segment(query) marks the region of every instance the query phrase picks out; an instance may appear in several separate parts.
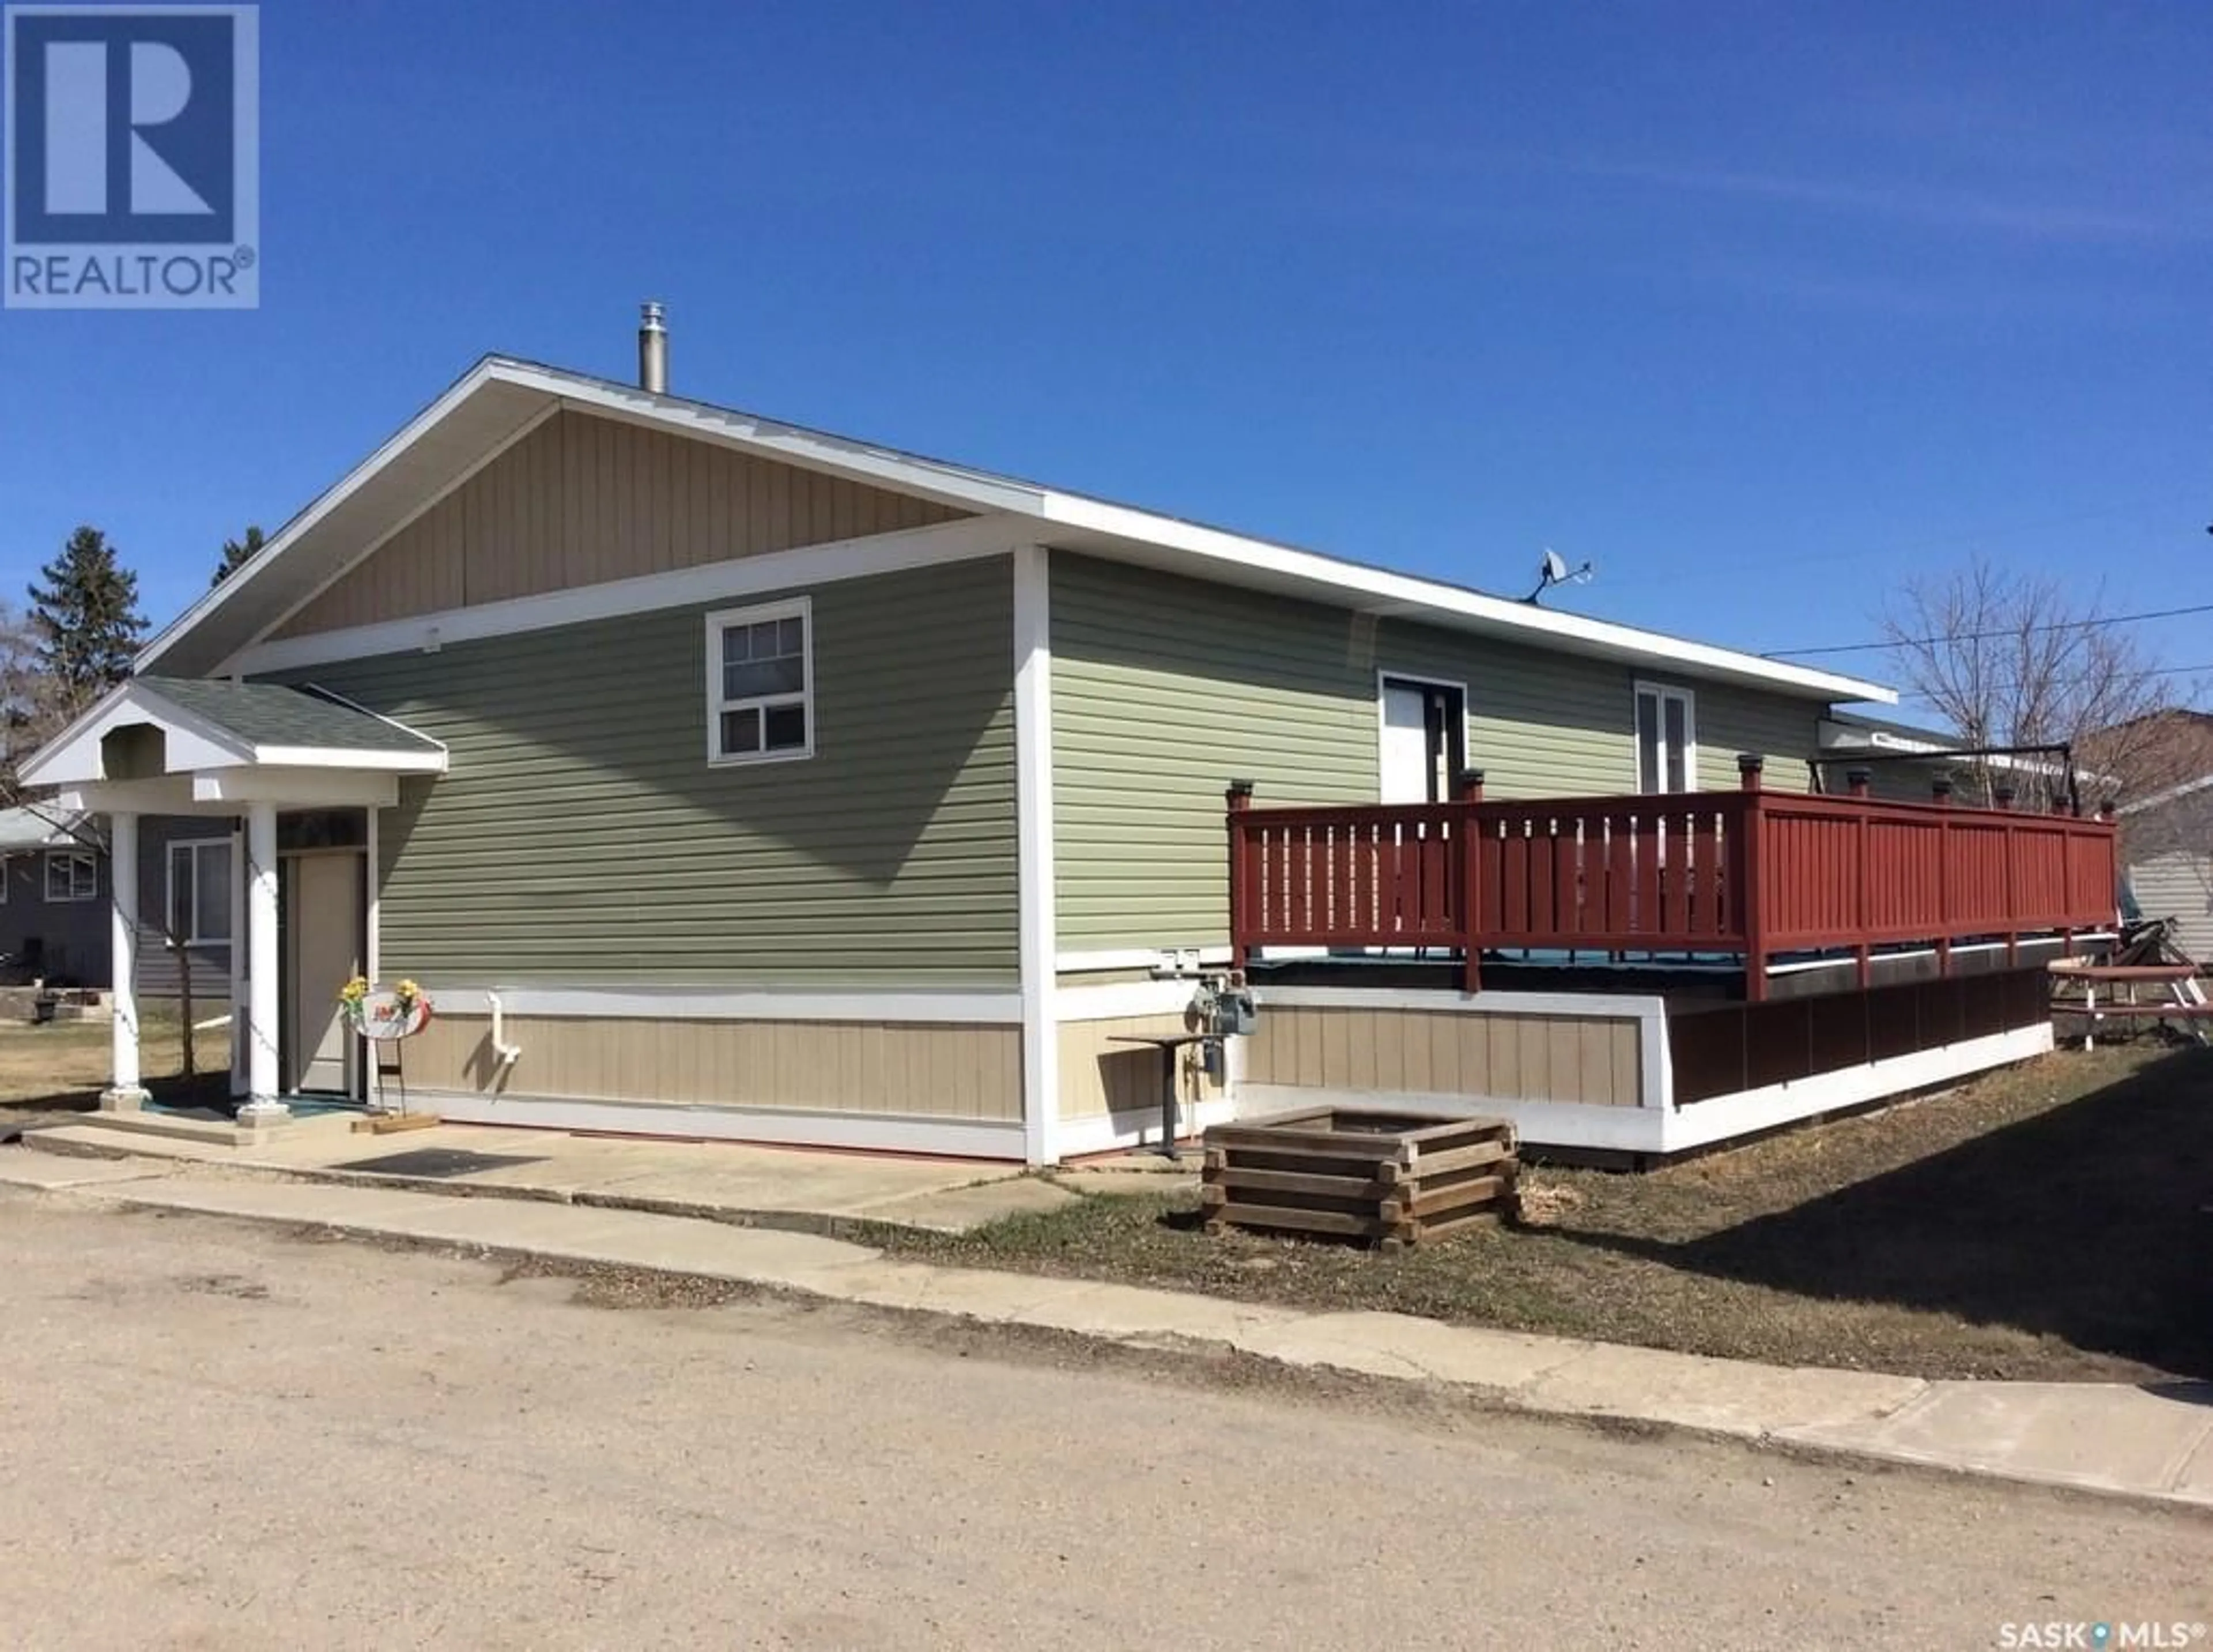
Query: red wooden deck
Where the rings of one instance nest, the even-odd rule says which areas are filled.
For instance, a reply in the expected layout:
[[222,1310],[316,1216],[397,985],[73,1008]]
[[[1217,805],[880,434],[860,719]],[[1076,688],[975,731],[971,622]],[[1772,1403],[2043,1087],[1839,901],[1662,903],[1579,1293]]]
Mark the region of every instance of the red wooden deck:
[[1743,759],[1744,787],[1738,791],[1492,802],[1473,774],[1460,802],[1411,806],[1253,808],[1249,786],[1232,787],[1228,811],[1230,929],[1237,966],[1265,946],[1451,948],[1463,954],[1465,987],[1476,991],[1484,949],[1741,955],[1748,997],[1764,998],[1769,962],[1782,954],[1845,950],[1856,955],[1864,985],[1872,949],[1905,942],[1933,946],[1947,973],[1952,944],[2104,929],[2117,922],[2114,826],[2105,819],[1875,801],[1863,795],[1814,796],[1764,790],[1756,759]]

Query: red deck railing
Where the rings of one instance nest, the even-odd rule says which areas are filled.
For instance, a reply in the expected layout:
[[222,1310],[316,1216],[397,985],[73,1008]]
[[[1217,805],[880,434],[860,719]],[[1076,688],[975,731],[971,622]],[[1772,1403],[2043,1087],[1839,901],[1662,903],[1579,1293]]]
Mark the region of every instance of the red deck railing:
[[1479,772],[1469,775],[1461,802],[1439,804],[1253,808],[1249,784],[1231,787],[1228,817],[1231,932],[1238,966],[1264,946],[1453,948],[1464,956],[1466,988],[1475,991],[1485,948],[1739,954],[1746,960],[1748,997],[1763,997],[1770,960],[1793,951],[1851,950],[1865,982],[1873,948],[1899,943],[1931,944],[1948,970],[1950,946],[1971,939],[2003,940],[2010,951],[2022,936],[2105,928],[2116,921],[2114,829],[2110,820],[2064,815],[1873,801],[1861,782],[1849,796],[1808,796],[1762,789],[1758,759],[1743,759],[1744,787],[1736,792],[1485,802]]

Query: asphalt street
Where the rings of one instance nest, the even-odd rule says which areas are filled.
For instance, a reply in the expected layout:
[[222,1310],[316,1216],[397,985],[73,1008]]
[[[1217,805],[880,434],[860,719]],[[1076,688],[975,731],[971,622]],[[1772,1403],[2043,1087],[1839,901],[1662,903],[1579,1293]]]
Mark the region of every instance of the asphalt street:
[[509,1276],[485,1261],[0,1193],[0,1643],[11,1648],[1283,1647],[1934,1648],[2023,1645],[2021,1625],[2213,1619],[2213,1521],[1981,1482],[1820,1464],[1675,1436],[1639,1437],[1490,1414],[1393,1385],[1279,1381],[1241,1362],[1098,1353],[1086,1345],[768,1301],[707,1302],[631,1281]]

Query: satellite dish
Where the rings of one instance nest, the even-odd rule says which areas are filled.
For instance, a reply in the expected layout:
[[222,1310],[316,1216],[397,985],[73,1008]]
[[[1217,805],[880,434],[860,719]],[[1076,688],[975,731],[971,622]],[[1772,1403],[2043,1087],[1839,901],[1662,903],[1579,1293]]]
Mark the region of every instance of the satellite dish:
[[1533,604],[1538,601],[1544,591],[1558,583],[1588,583],[1594,575],[1594,565],[1588,561],[1572,570],[1558,552],[1547,546],[1541,559],[1539,583],[1524,600]]

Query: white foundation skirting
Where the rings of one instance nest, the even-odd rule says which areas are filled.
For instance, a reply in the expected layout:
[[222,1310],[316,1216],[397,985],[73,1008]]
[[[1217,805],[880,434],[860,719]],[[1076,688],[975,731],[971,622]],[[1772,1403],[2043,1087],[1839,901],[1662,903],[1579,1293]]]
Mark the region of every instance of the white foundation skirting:
[[818,1146],[1015,1161],[1024,1156],[1024,1129],[1020,1120],[987,1121],[924,1117],[524,1097],[410,1088],[409,1105],[454,1122],[734,1141],[778,1145]]
[[[1161,1136],[1161,1109],[1157,1106],[1061,1120],[1056,1138],[1063,1159],[1157,1144]],[[1227,1099],[1216,1099],[1192,1106],[1186,1101],[1178,1109],[1181,1130],[1188,1136],[1212,1125],[1228,1123],[1240,1115],[1237,1103]]]
[[1319,1105],[1371,1111],[1411,1109],[1455,1117],[1494,1116],[1512,1119],[1521,1138],[1536,1145],[1668,1155],[1906,1093],[2046,1052],[2054,1046],[2050,1024],[2039,1024],[1683,1106],[1611,1106],[1484,1096],[1369,1091],[1247,1083],[1236,1088],[1237,1116],[1248,1119]]

